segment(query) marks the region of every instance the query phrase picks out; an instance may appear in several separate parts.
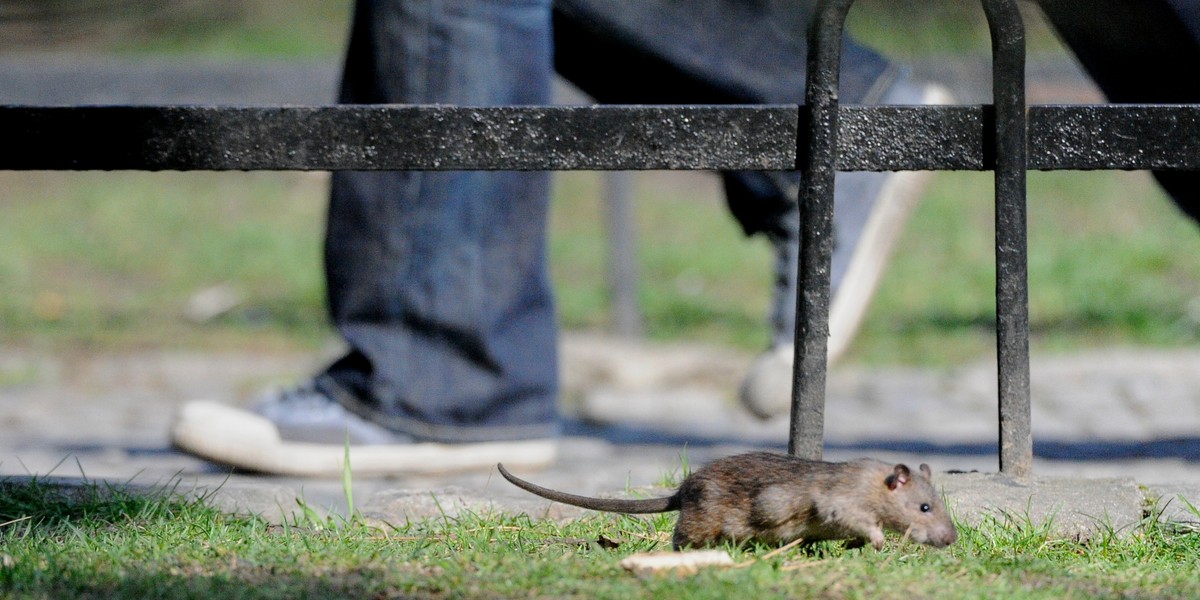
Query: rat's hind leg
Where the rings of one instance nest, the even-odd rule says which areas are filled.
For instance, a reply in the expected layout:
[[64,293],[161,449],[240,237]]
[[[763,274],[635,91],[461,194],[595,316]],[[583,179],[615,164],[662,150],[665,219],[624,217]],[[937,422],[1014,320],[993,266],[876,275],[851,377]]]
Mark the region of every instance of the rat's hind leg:
[[672,538],[672,546],[674,550],[680,550],[692,547],[701,547],[714,545],[723,539],[723,526],[718,516],[708,514],[698,511],[681,511]]

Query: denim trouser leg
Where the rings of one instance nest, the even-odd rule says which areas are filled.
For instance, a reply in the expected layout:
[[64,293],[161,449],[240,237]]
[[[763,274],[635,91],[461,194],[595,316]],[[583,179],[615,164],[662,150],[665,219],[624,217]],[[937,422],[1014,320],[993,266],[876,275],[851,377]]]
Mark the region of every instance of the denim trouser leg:
[[[334,174],[328,218],[325,261],[331,317],[351,350],[317,379],[318,387],[355,412],[396,431],[424,439],[449,442],[543,437],[556,433],[557,368],[555,315],[545,257],[545,226],[548,203],[548,173],[485,172],[343,172]],[[349,103],[440,103],[474,105],[549,104],[550,52],[549,0],[359,0],[345,70],[341,101]]]
[[[1111,102],[1121,103],[1200,103],[1200,77],[1195,76],[1200,67],[1200,0],[1039,0],[1043,11]],[[1158,171],[1153,174],[1182,211],[1200,222],[1200,172]]]
[[[747,2],[743,0],[641,0],[635,4],[622,0],[554,0],[555,66],[559,73],[602,103],[626,104],[801,104],[805,97],[807,33],[814,2]],[[777,239],[797,239],[796,196],[798,173],[734,172],[723,174],[729,208],[747,235],[762,233]],[[895,77],[891,64],[883,57],[846,36],[842,54],[841,97],[845,103],[863,103]]]
[[[554,0],[555,68],[579,87],[604,103],[800,104],[805,100],[807,33],[814,3],[790,1],[747,2],[743,0],[642,0],[634,4],[621,0]],[[723,172],[722,176],[728,208],[747,235],[762,234],[772,241],[778,255],[770,320],[773,343],[789,343],[794,335],[796,279],[799,241],[798,172]],[[877,103],[900,74],[885,58],[845,35],[842,53],[840,97],[845,103]],[[847,198],[880,183],[883,173],[849,173],[838,175],[835,227],[852,226],[853,213],[875,198]],[[833,286],[837,287],[850,253],[840,247],[833,264]]]
[[[338,173],[334,178],[326,243],[326,268],[332,319],[352,350],[318,379],[318,386],[355,412],[395,430],[426,439],[462,441],[543,436],[554,432],[556,383],[555,326],[544,255],[547,175],[526,173]],[[561,20],[557,67],[601,101],[662,103],[799,102],[803,94],[803,5],[746,3],[739,0],[662,1],[560,0],[555,9],[586,8],[580,20]],[[549,49],[549,1],[417,0],[358,1],[341,100],[360,103],[445,103],[479,105],[548,103]],[[727,174],[731,182],[730,207],[747,232],[792,237],[795,229],[794,175]],[[862,47],[849,46],[842,94],[849,102],[863,97],[883,76],[887,63]],[[661,31],[663,23],[701,32]]]

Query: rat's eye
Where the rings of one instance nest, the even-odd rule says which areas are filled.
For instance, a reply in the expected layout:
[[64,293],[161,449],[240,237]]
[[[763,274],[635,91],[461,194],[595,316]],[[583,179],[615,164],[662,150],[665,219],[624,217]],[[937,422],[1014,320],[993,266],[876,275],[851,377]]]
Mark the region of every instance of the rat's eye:
[[930,512],[931,510],[931,505],[927,503],[923,503],[920,507],[921,512]]

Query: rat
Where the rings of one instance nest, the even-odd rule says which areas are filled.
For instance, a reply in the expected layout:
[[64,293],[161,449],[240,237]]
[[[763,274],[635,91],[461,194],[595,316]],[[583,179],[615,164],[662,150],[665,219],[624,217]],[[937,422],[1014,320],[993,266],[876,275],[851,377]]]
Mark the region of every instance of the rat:
[[807,460],[788,455],[765,452],[754,452],[721,458],[687,476],[672,496],[647,499],[605,499],[575,495],[542,487],[511,475],[500,463],[497,468],[504,477],[519,488],[550,500],[597,511],[639,514],[680,511],[672,540],[673,550],[729,543],[743,544],[757,542],[779,546],[800,539],[807,543],[823,540],[850,540],[855,545],[871,544],[878,551],[885,542],[885,530],[899,533],[914,541],[939,548],[950,545],[957,540],[957,531],[938,493],[932,488],[930,467],[922,463],[914,474],[905,464],[891,464],[869,458],[840,463]]

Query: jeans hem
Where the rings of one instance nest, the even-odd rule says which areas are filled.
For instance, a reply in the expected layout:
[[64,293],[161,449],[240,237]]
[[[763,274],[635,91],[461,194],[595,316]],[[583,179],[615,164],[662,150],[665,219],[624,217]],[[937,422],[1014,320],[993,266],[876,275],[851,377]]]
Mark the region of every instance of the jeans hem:
[[374,409],[370,405],[338,383],[330,375],[321,375],[316,380],[316,387],[350,412],[396,433],[413,437],[415,442],[466,443],[539,440],[557,438],[561,432],[561,424],[557,419],[550,422],[513,425],[455,425],[433,424],[402,416],[386,414]]

